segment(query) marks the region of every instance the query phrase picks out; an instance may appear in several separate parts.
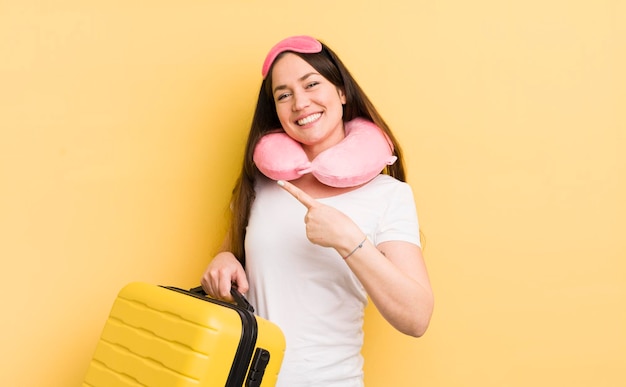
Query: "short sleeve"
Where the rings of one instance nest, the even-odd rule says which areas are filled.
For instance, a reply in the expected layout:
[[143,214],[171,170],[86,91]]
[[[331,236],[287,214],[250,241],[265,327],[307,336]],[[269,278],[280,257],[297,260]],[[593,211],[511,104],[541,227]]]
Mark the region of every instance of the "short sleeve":
[[420,239],[418,218],[413,193],[411,187],[406,183],[400,183],[392,193],[385,212],[381,218],[381,222],[374,238],[374,242],[376,245],[383,242],[392,241],[403,241],[411,243],[421,247]]

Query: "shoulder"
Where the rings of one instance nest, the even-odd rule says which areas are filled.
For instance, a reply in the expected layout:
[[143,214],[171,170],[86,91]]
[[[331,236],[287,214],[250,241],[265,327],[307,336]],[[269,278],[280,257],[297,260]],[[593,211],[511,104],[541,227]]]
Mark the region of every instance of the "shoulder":
[[259,173],[255,176],[255,178],[253,184],[255,191],[257,191],[271,187],[273,185],[275,185],[275,181],[270,179],[263,175]]
[[411,187],[406,183],[398,180],[388,175],[381,174],[368,182],[361,186],[346,193],[334,196],[323,200],[349,202],[355,204],[366,202],[371,206],[379,207],[394,206],[402,206],[413,202],[413,193]]

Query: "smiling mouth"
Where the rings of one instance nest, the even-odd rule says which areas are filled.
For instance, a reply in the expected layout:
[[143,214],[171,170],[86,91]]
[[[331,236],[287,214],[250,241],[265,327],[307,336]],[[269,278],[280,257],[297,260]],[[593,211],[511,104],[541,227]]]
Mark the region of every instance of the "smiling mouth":
[[315,121],[320,118],[322,114],[320,113],[316,113],[299,120],[297,120],[297,124],[301,126],[308,124]]

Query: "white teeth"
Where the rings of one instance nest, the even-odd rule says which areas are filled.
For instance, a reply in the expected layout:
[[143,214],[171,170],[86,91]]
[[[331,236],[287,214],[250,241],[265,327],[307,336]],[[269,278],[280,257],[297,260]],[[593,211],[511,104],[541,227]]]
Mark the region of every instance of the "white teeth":
[[318,119],[321,115],[321,113],[316,113],[297,121],[298,125],[305,125],[314,121]]

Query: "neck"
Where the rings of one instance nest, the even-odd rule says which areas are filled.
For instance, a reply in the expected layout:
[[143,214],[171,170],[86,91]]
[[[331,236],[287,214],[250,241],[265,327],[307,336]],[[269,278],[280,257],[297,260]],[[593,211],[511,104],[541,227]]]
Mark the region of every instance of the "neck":
[[348,187],[333,187],[322,183],[311,174],[306,174],[299,178],[290,182],[304,191],[310,196],[315,199],[322,199],[338,195],[355,190],[364,184]]
[[341,130],[336,130],[327,138],[314,144],[309,145],[305,144],[302,144],[302,148],[307,156],[309,160],[313,160],[321,153],[328,149],[329,149],[338,144],[345,138],[345,130],[342,125]]

